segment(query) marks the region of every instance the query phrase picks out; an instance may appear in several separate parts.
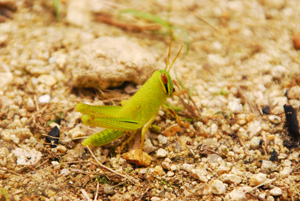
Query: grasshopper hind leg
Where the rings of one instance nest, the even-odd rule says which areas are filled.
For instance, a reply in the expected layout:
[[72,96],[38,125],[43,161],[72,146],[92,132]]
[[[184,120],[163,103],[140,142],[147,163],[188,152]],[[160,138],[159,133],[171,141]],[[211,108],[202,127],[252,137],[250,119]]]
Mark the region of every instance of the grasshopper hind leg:
[[82,145],[95,146],[102,146],[107,144],[120,137],[126,133],[126,131],[121,131],[110,129],[106,129],[98,133],[92,135],[85,139],[82,143]]

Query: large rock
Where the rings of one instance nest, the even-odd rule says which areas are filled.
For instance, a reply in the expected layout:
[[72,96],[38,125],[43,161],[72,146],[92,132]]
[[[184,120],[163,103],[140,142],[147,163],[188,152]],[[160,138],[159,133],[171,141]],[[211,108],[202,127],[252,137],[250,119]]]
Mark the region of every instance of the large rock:
[[106,88],[119,86],[127,81],[142,85],[151,75],[154,71],[155,63],[155,58],[146,50],[139,45],[139,44],[124,37],[100,37],[87,44],[78,52],[78,60],[75,65],[77,66],[72,68],[73,86],[78,87],[107,89]]

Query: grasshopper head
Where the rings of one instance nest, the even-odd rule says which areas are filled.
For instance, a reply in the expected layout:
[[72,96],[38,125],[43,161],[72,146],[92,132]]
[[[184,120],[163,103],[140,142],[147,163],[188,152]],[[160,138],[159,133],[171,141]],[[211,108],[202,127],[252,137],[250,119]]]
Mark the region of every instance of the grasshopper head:
[[166,95],[171,96],[175,90],[173,86],[173,83],[171,78],[169,74],[166,70],[162,70],[158,71],[160,74],[160,78],[159,76],[160,83],[162,86],[163,90]]

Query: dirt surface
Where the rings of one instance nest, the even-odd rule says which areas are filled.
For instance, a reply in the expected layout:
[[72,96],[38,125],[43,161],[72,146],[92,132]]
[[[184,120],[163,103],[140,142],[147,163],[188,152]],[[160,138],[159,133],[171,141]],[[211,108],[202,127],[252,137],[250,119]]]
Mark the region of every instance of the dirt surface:
[[[299,200],[299,126],[289,130],[283,105],[290,105],[297,111],[300,105],[300,61],[299,56],[300,42],[300,2],[296,0],[218,1],[127,1],[99,1],[61,0],[57,16],[52,1],[0,1],[0,200],[219,200]],[[111,64],[128,70],[144,64],[140,58],[150,58],[156,69],[163,69],[167,56],[169,41],[168,30],[160,25],[138,18],[120,15],[120,11],[127,8],[150,13],[160,17],[173,25],[174,38],[171,54],[172,60],[183,43],[185,47],[174,65],[179,80],[189,91],[196,105],[200,110],[200,116],[189,99],[181,96],[185,105],[181,103],[179,98],[168,99],[168,103],[175,107],[183,122],[190,123],[188,129],[176,124],[176,120],[162,109],[154,122],[155,127],[146,134],[144,151],[153,158],[148,167],[140,167],[122,158],[122,154],[137,147],[140,142],[139,136],[118,154],[118,148],[127,137],[123,137],[103,147],[96,147],[92,149],[98,161],[110,169],[105,169],[96,162],[87,148],[81,145],[82,139],[100,129],[83,125],[80,120],[81,114],[73,110],[78,102],[86,102],[101,105],[119,105],[121,100],[129,98],[140,87],[117,78],[124,71],[119,69],[112,74],[113,88],[104,91],[101,86],[87,89],[74,87],[74,73],[85,74],[84,69],[89,69],[88,62],[93,63],[93,70],[97,64],[97,55],[84,65],[81,61],[81,51],[101,37],[123,37],[131,43],[146,51],[147,56],[129,57],[132,50],[116,48],[120,52],[116,53],[112,46],[110,56],[101,57],[102,66],[111,69]],[[46,135],[52,130],[52,134],[61,131],[57,147],[46,142]],[[132,62],[125,60],[119,60],[120,54],[125,58],[135,58]],[[172,69],[170,75],[175,79],[175,73]],[[104,72],[94,72],[99,75]]]

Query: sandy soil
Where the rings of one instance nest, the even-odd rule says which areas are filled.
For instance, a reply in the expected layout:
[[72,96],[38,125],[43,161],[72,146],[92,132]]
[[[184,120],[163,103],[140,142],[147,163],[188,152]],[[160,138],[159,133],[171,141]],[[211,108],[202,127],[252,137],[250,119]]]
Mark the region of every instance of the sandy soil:
[[[300,2],[296,0],[218,1],[129,1],[102,1],[60,0],[58,17],[52,1],[19,1],[0,1],[0,200],[213,200],[299,200],[299,152],[297,137],[290,138],[283,105],[290,105],[297,111],[300,105],[300,61],[299,56],[300,42]],[[181,96],[185,105],[181,103],[179,98],[168,99],[168,103],[175,107],[181,119],[190,124],[188,128],[178,125],[173,117],[161,109],[154,123],[155,127],[147,133],[144,150],[153,158],[147,167],[138,166],[122,158],[122,154],[139,146],[139,135],[119,154],[118,150],[127,135],[103,147],[96,147],[91,149],[99,162],[110,169],[105,169],[96,162],[87,148],[81,145],[82,139],[100,129],[83,125],[80,120],[81,114],[73,110],[78,102],[86,102],[103,105],[119,105],[121,100],[130,98],[155,68],[163,69],[167,56],[169,41],[168,30],[160,25],[126,14],[118,14],[122,9],[134,9],[156,15],[172,24],[174,37],[171,55],[172,60],[183,43],[184,49],[174,65],[178,78],[189,91],[200,113],[196,112],[194,105],[186,98]],[[56,125],[60,132],[58,146],[54,147],[46,142],[46,137]],[[107,37],[107,41],[126,41],[121,43],[109,43],[103,48],[103,37]],[[175,78],[175,73],[172,69],[170,75]]]

